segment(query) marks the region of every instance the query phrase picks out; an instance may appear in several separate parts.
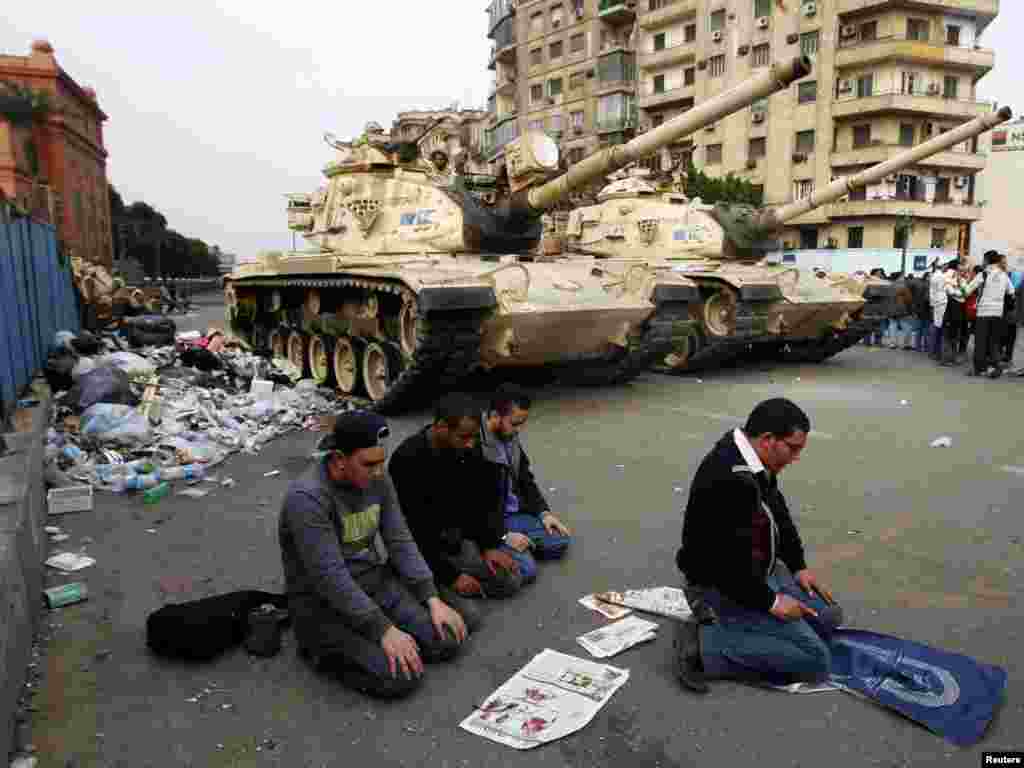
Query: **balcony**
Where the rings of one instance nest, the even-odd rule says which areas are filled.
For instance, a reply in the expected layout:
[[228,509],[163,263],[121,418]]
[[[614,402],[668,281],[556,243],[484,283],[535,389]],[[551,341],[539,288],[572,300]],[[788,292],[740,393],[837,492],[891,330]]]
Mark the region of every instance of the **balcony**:
[[639,57],[639,67],[646,70],[662,68],[673,64],[686,63],[691,63],[695,61],[696,53],[696,42],[684,42],[658,50],[642,52]]
[[494,0],[487,9],[488,15],[488,37],[493,37],[496,27],[504,20],[515,15],[516,11],[516,4],[514,0]]
[[895,6],[922,11],[946,11],[953,14],[975,18],[978,24],[978,33],[981,34],[987,26],[999,13],[1000,0],[895,0],[837,0],[837,12],[841,15],[868,12],[886,11]]
[[688,101],[692,104],[694,100],[695,89],[694,85],[689,85],[657,91],[651,83],[645,83],[641,85],[638,106],[643,109],[649,109],[676,106]]
[[599,4],[598,15],[601,20],[617,25],[632,22],[637,14],[635,9],[637,0],[600,0]]
[[[912,148],[903,145],[878,143],[865,147],[833,152],[830,159],[831,164],[834,168],[849,166],[872,165],[889,160]],[[969,173],[983,170],[988,157],[982,153],[973,153],[961,150],[948,150],[920,161],[914,165],[955,169]]]
[[840,47],[836,54],[836,65],[838,69],[862,66],[890,61],[910,62],[948,69],[958,69],[972,72],[975,80],[985,75],[994,67],[995,55],[991,49],[950,45],[941,43],[912,40],[902,36],[896,36],[862,41]]
[[898,217],[906,213],[916,218],[949,220],[967,222],[980,220],[982,216],[982,207],[978,205],[958,204],[950,202],[942,203],[931,203],[919,201],[894,199],[876,200],[869,199],[860,201],[849,200],[828,206],[828,216],[833,219],[838,218],[856,218],[874,216]]
[[893,114],[913,114],[943,118],[960,118],[966,120],[992,112],[991,102],[945,98],[940,94],[902,93],[898,92],[878,92],[869,96],[840,96],[833,105],[833,118],[838,119],[852,117],[862,117],[874,114],[888,113]]
[[595,128],[597,134],[603,134],[620,132],[636,128],[638,124],[638,119],[636,113],[632,113],[627,115],[619,115],[600,117],[596,120]]
[[694,14],[698,6],[697,0],[669,0],[668,4],[658,10],[640,14],[639,26],[643,29],[652,29],[661,27]]

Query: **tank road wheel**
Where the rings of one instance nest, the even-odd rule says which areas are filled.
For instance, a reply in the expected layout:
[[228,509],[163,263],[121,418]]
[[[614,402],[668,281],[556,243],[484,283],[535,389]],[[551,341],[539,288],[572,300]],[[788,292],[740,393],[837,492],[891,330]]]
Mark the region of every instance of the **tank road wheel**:
[[375,402],[382,400],[387,393],[391,385],[391,365],[387,352],[378,342],[372,342],[366,346],[362,356],[362,364],[361,369],[364,386],[370,399]]
[[346,394],[353,394],[359,382],[359,359],[356,346],[351,338],[342,335],[335,340],[333,356],[333,367],[335,379],[339,390]]
[[399,321],[400,344],[402,352],[405,357],[410,358],[414,355],[417,346],[418,328],[418,315],[415,302],[411,301],[407,301],[403,306],[400,312]]
[[703,319],[705,328],[710,336],[719,338],[731,336],[735,333],[736,322],[737,304],[735,295],[726,289],[721,289],[706,299],[703,308]]
[[269,345],[273,359],[284,359],[287,355],[286,331],[279,328],[271,332],[269,341]]
[[327,384],[333,373],[331,361],[331,341],[328,336],[317,334],[310,339],[308,347],[308,363],[312,379],[319,385]]
[[292,331],[287,340],[287,359],[298,368],[302,375],[305,376],[306,370],[306,362],[307,338],[305,334],[299,331]]

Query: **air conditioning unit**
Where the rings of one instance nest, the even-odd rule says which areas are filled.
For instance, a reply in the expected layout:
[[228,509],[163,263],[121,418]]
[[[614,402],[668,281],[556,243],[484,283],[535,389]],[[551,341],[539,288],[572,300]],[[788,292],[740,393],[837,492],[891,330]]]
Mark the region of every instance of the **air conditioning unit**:
[[794,163],[802,163],[807,161],[807,155],[803,153],[795,153],[791,156]]
[[858,33],[856,25],[843,25],[840,30],[840,34],[842,38],[851,38],[856,37]]
[[843,79],[845,80],[840,80],[838,90],[841,93],[847,93],[852,91],[852,81],[847,79]]
[[756,169],[757,165],[757,160],[752,158],[747,160],[746,164],[746,168],[751,170]]
[[561,19],[554,19],[553,18],[552,23],[553,28],[556,28],[560,27],[561,23]]
[[720,31],[716,31],[712,33],[712,38],[714,42],[721,42],[723,38],[723,33]]
[[757,18],[756,22],[756,26],[760,29],[768,29],[770,22],[770,17],[762,16]]
[[962,188],[967,186],[968,182],[968,177],[964,176],[957,176],[954,181],[954,185],[958,188]]
[[809,17],[814,16],[817,12],[817,4],[814,2],[805,2],[802,7],[802,11],[803,15]]
[[752,115],[752,119],[754,123],[760,123],[764,122],[765,118],[765,112],[754,112]]
[[885,177],[885,181],[888,183],[894,183],[898,182],[898,174],[891,174]]
[[927,90],[929,94],[934,95],[938,94],[940,90],[939,84],[935,83],[930,83]]

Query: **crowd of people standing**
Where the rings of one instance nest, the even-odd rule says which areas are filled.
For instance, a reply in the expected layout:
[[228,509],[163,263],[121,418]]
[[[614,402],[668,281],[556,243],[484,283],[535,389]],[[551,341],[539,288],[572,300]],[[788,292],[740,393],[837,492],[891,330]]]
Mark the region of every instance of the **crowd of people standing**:
[[[881,269],[872,270],[872,276],[895,281],[902,285],[896,299],[904,314],[888,320],[878,332],[864,340],[864,344],[906,349],[928,354],[941,366],[953,367],[968,362],[967,375],[997,378],[1008,368],[1009,375],[1024,376],[1024,335],[1017,331],[1024,322],[1024,273],[1008,271],[1006,256],[995,251],[985,253],[984,265],[970,266],[964,261],[957,259],[944,264],[935,261],[922,276],[894,274],[887,277]],[[968,361],[968,350],[973,339],[973,350]]]

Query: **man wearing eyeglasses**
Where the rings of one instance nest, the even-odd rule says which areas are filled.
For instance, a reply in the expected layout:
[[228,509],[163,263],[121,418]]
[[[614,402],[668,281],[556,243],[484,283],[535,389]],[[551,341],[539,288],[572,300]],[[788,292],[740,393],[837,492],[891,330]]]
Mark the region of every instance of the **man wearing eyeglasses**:
[[[340,679],[344,684],[372,695],[391,698],[407,695],[421,684],[425,663],[453,659],[468,634],[462,616],[440,599],[432,575],[410,533],[385,468],[386,452],[383,443],[389,434],[386,422],[374,413],[348,413],[338,417],[333,432],[320,443],[326,456],[290,485],[284,499],[279,524],[279,539],[290,607],[300,651],[312,658],[317,668]],[[378,551],[378,533],[387,554]]]
[[706,694],[708,679],[735,679],[780,685],[824,680],[832,664],[827,639],[842,622],[842,614],[829,591],[806,563],[801,540],[777,481],[778,474],[791,463],[798,461],[807,443],[811,421],[795,403],[781,397],[761,402],[751,413],[744,428],[727,432],[702,462],[692,482],[677,562],[686,579],[685,591],[695,619],[678,624],[675,645],[675,673],[684,687]]

